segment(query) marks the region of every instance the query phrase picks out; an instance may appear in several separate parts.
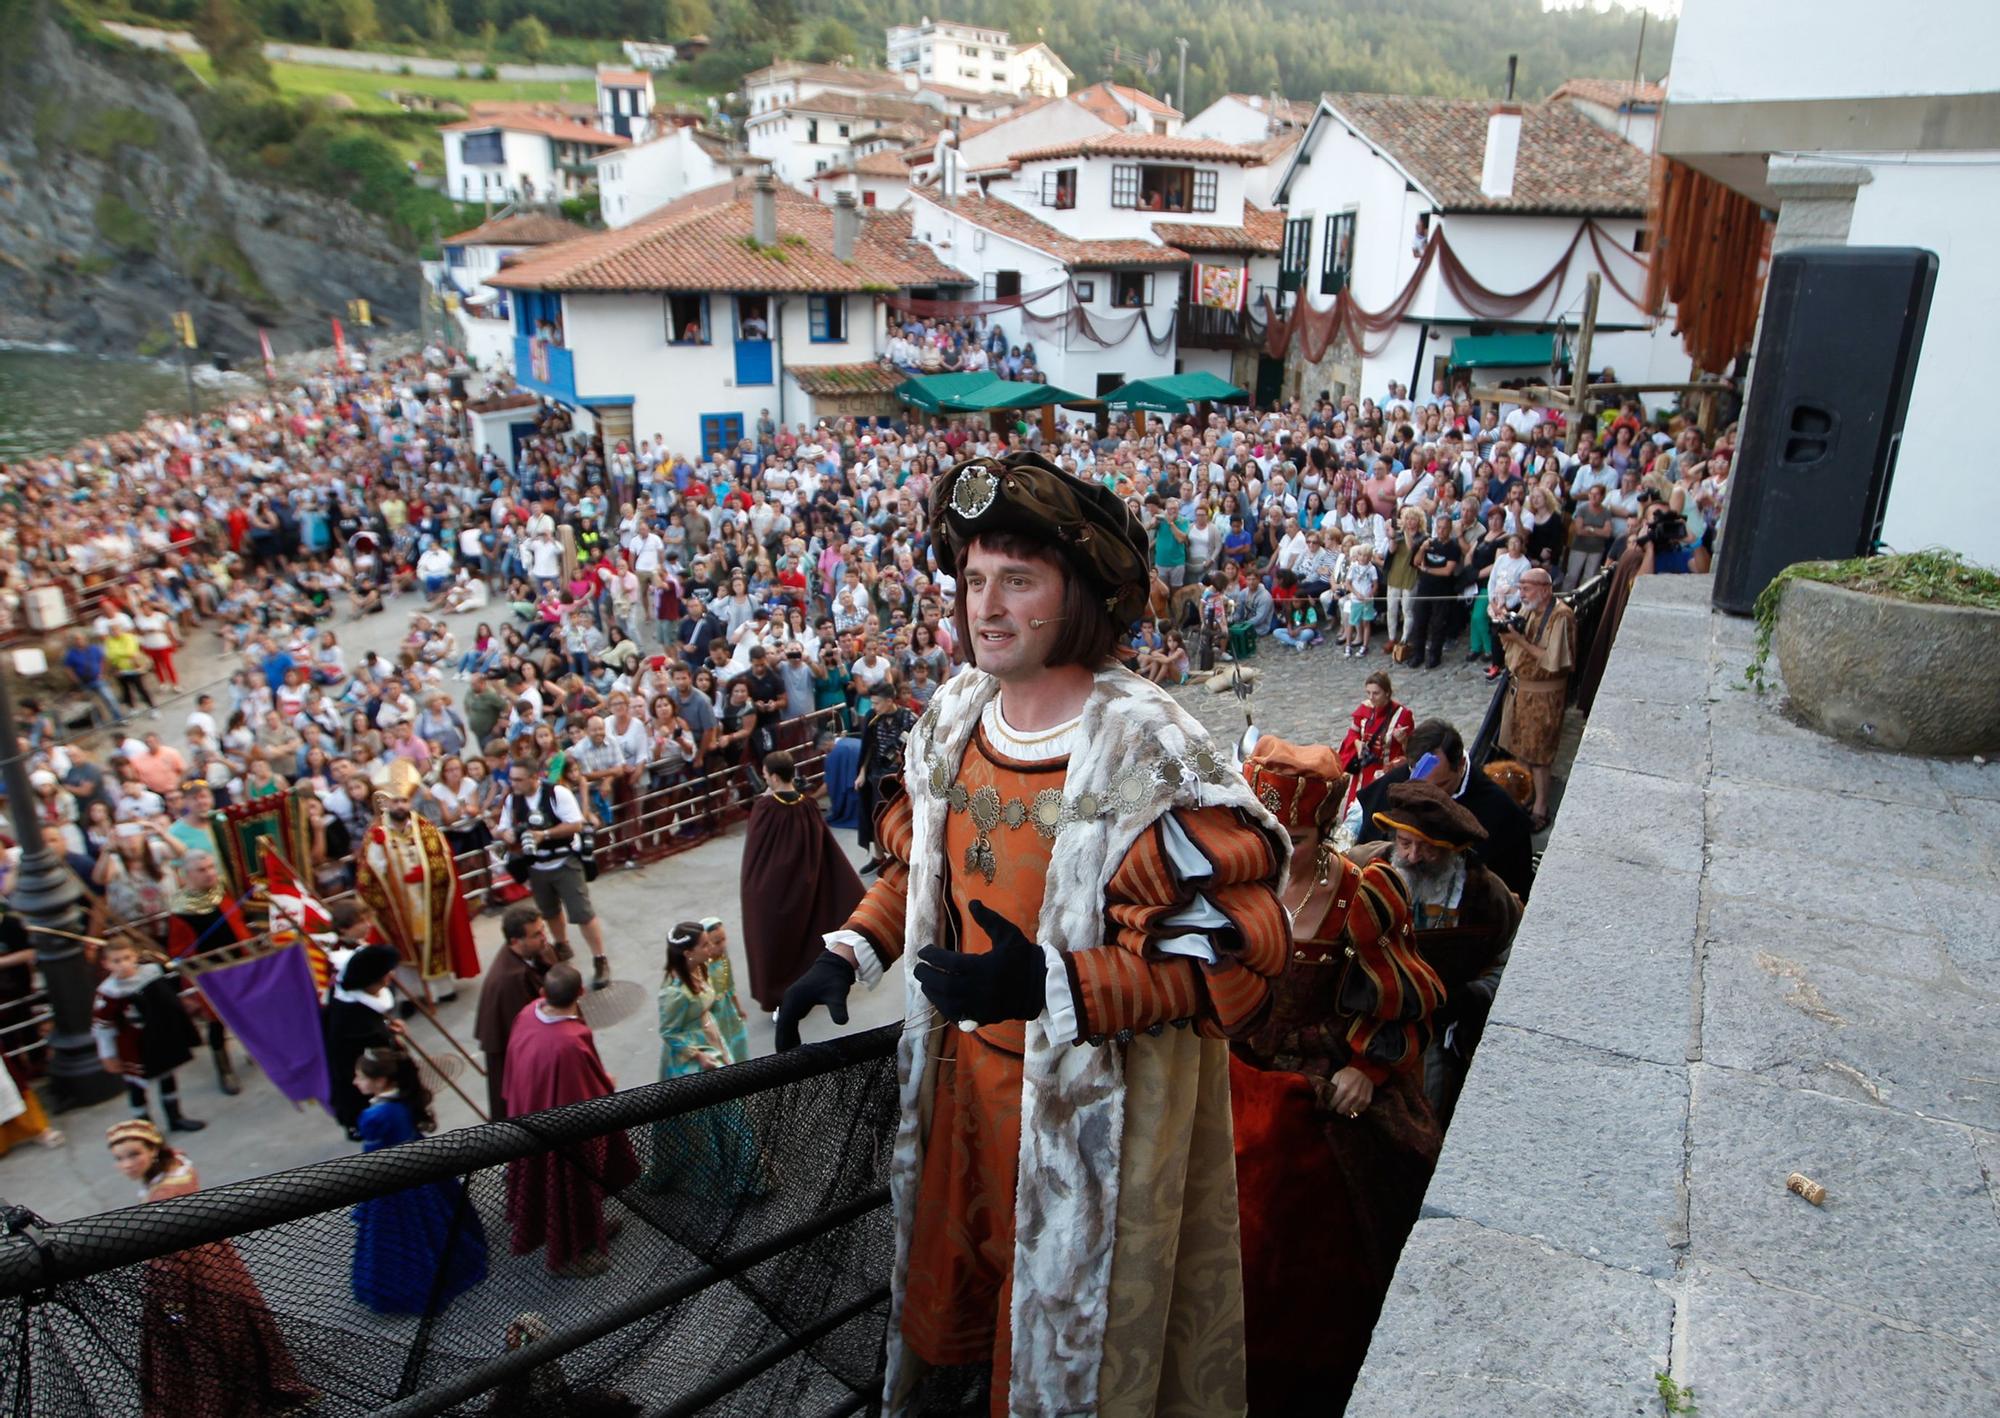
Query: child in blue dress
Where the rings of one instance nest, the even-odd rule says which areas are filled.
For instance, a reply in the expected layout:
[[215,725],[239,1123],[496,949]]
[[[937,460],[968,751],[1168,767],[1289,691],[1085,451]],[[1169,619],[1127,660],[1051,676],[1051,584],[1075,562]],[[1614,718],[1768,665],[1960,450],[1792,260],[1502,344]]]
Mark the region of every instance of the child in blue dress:
[[[434,1297],[439,1309],[487,1277],[487,1245],[481,1221],[457,1179],[429,1183],[363,1202],[355,1208],[356,1238],[351,1280],[356,1300],[377,1313],[427,1313]],[[354,1086],[370,1100],[357,1125],[365,1153],[410,1141],[436,1129],[431,1096],[411,1057],[400,1049],[378,1048],[365,1052],[356,1065]]]

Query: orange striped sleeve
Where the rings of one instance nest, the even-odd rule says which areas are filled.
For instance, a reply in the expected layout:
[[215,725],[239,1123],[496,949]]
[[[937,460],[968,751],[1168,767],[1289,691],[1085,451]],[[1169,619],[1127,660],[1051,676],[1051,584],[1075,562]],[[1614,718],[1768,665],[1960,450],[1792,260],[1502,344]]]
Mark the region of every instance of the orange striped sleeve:
[[847,920],[845,929],[855,931],[868,940],[885,966],[903,954],[906,917],[909,854],[913,837],[913,815],[908,795],[900,795],[878,810],[875,821],[876,842],[888,859],[875,882]]
[[[1098,1041],[1167,1024],[1196,1023],[1205,1034],[1234,1035],[1254,1025],[1267,1003],[1270,979],[1283,969],[1290,938],[1288,920],[1278,899],[1279,849],[1263,832],[1229,808],[1200,808],[1175,810],[1177,824],[1209,864],[1206,869],[1183,879],[1175,870],[1160,823],[1140,835],[1118,867],[1107,891],[1105,948],[1073,954],[1068,962],[1081,1039]],[[1190,906],[1198,892],[1226,919],[1226,924],[1201,931],[1167,923]],[[1218,956],[1214,965],[1156,948],[1161,938],[1201,934]]]

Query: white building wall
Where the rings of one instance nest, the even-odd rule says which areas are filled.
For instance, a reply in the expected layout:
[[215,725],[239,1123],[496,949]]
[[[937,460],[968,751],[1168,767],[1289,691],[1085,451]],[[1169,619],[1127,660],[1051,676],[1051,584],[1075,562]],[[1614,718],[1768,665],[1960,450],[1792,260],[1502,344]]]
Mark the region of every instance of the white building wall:
[[884,313],[879,301],[867,293],[847,294],[847,337],[843,342],[812,342],[808,298],[805,294],[772,295],[778,338],[773,353],[777,383],[739,386],[735,383],[735,292],[709,293],[709,345],[678,345],[667,342],[666,296],[661,293],[622,295],[571,295],[564,298],[565,338],[574,358],[578,399],[632,396],[634,434],[638,437],[666,436],[670,447],[696,457],[700,448],[702,415],[740,414],[749,430],[763,408],[788,423],[807,415],[798,387],[782,374],[785,366],[861,363],[875,358],[883,343]]
[[[748,125],[748,150],[752,155],[769,159],[775,178],[802,191],[810,191],[813,178],[820,172],[843,165],[851,150],[852,135],[869,120],[829,116],[823,117],[788,112],[779,117],[765,119]],[[809,139],[815,119],[817,123],[817,142]]]
[[1269,112],[1266,108],[1254,107],[1238,95],[1224,95],[1196,114],[1186,119],[1182,126],[1182,136],[1212,139],[1238,145],[1249,145],[1264,141],[1271,133]]
[[1886,514],[1883,538],[1896,551],[1946,546],[1988,566],[2000,567],[2000,521],[1974,512],[1989,503],[1990,460],[1965,455],[1964,418],[1967,395],[1982,383],[1980,371],[1991,370],[1993,332],[2000,327],[2000,269],[1992,259],[1992,233],[2000,222],[2000,151],[1924,155],[1878,154],[1871,159],[1872,180],[1857,191],[1849,246],[1916,246],[1937,253],[1939,269]]
[[1677,102],[1749,101],[1983,93],[1994,89],[1991,44],[1975,42],[1994,35],[1995,12],[1991,0],[1925,0],[1920,11],[1921,30],[1939,42],[1908,46],[1893,43],[1903,32],[1879,5],[1866,0],[1700,0],[1686,5],[1677,25],[1672,66],[1672,97]]
[[[1119,330],[1132,326],[1120,342],[1108,349],[1079,338],[1038,334],[1026,328],[1018,309],[1003,310],[988,318],[1006,333],[1010,345],[1034,344],[1038,366],[1051,384],[1088,396],[1096,391],[1098,375],[1118,371],[1129,379],[1174,373],[1174,350],[1154,355],[1143,325],[1133,323],[1131,310],[1120,311],[1112,305],[1112,280],[1108,271],[1077,269],[1074,276],[1095,286],[1086,314],[1097,327]],[[1063,281],[1071,272],[1061,261],[1032,247],[984,229],[920,196],[912,202],[913,231],[947,263],[965,272],[982,291],[988,272],[1019,271],[1022,291],[1033,291]],[[1153,270],[1154,299],[1148,311],[1153,330],[1166,330],[1179,302],[1181,271],[1170,267]],[[1033,303],[1032,313],[1052,318],[1066,308],[1066,297],[1060,292]]]
[[[1236,164],[1154,164],[1203,168],[1217,173],[1216,211],[1212,212],[1174,212],[1112,207],[1113,168],[1124,161],[1094,157],[1079,159],[1056,159],[1024,163],[1011,182],[992,186],[992,195],[1006,200],[1075,239],[1154,239],[1153,224],[1162,221],[1195,225],[1240,226],[1243,221],[1244,168]],[[1076,205],[1068,210],[1042,205],[1043,174],[1074,168],[1077,174]]]
[[1043,45],[1030,45],[1015,51],[1009,66],[1009,91],[1025,95],[1067,96],[1070,76],[1051,59],[1051,52]]
[[1573,98],[1564,100],[1595,124],[1619,136],[1643,152],[1652,153],[1658,124],[1658,109],[1642,111],[1616,109],[1605,105]]
[[691,129],[676,128],[660,138],[609,154],[596,163],[601,216],[608,227],[619,228],[689,193],[729,181],[730,169],[712,159],[696,140]]
[[974,170],[995,166],[1020,152],[1077,141],[1117,130],[1080,105],[1066,100],[1042,105],[999,123],[958,143],[966,168]]
[[557,189],[558,174],[555,168],[553,144],[542,134],[502,130],[503,166],[470,166],[463,160],[463,140],[469,135],[459,132],[444,132],[447,194],[456,200],[474,202],[490,199],[497,202],[519,199],[524,194],[523,178],[530,179],[537,198],[545,197]]

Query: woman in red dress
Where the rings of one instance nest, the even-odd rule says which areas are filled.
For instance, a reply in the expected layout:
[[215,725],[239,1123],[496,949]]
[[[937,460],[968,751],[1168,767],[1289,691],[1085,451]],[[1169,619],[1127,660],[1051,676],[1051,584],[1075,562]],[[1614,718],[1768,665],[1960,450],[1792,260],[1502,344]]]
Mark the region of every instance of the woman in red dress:
[[1365,697],[1352,714],[1350,726],[1338,752],[1339,768],[1347,775],[1346,794],[1341,806],[1344,812],[1359,792],[1405,759],[1405,745],[1416,724],[1412,710],[1394,700],[1392,682],[1385,670],[1370,673],[1365,682]]
[[1232,1045],[1231,1089],[1242,1244],[1250,1413],[1340,1412],[1358,1371],[1403,1243],[1414,1223],[1438,1153],[1441,1133],[1421,1087],[1431,1016],[1444,999],[1444,986],[1416,950],[1408,887],[1389,863],[1357,865],[1331,850],[1343,776],[1329,748],[1294,746],[1266,735],[1244,769],[1253,789],[1289,833],[1295,849],[1284,901],[1293,923],[1294,947],[1262,1025]]
[[[145,1262],[139,1383],[143,1414],[150,1418],[246,1418],[304,1410],[321,1395],[302,1379],[256,1282],[231,1241],[223,1239]],[[115,1124],[107,1130],[107,1142],[119,1171],[140,1185],[140,1198],[151,1203],[199,1191],[199,1176],[187,1158],[169,1145],[150,1120],[134,1119]]]

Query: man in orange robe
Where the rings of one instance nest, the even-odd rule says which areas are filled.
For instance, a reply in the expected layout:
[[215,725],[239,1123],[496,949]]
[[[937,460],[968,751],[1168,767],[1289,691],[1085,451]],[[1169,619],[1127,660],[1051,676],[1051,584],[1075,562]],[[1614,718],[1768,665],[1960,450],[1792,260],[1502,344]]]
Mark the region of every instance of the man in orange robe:
[[961,1407],[981,1389],[991,1413],[1230,1414],[1244,1409],[1242,1303],[1224,1039],[1255,1025],[1288,949],[1288,927],[1277,894],[1288,842],[1205,732],[1162,690],[1111,660],[1118,630],[1143,608],[1150,579],[1146,538],[1116,497],[1029,454],[961,463],[932,493],[939,568],[960,580],[955,623],[974,665],[940,688],[907,744],[905,788],[877,817],[882,877],[784,1001],[779,1042],[795,1041],[798,1018],[822,1003],[841,1021],[854,979],[873,985],[907,950],[906,1025],[899,1056],[903,1114],[891,1166],[898,1227],[886,1400],[892,1413]]

